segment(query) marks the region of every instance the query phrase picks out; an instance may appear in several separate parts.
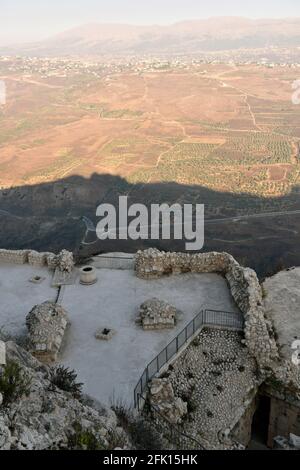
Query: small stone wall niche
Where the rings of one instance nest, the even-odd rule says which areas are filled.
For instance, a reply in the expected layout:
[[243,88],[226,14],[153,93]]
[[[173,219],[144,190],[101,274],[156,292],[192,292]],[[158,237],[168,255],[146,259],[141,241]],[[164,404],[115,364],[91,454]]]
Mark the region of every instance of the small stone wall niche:
[[30,311],[26,318],[26,325],[29,333],[28,337],[29,349],[32,354],[43,363],[51,363],[56,361],[61,348],[62,344],[69,321],[66,311],[60,306],[51,302],[44,302],[43,304],[37,305]]

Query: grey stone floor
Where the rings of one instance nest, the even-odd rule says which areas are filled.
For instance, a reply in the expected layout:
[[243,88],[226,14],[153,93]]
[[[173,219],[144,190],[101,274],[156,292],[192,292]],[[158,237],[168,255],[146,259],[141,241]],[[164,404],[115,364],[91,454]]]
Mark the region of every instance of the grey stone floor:
[[[26,333],[25,318],[33,306],[48,300],[55,301],[58,290],[51,287],[52,273],[46,268],[34,268],[27,264],[25,265],[0,264],[0,330],[13,335],[21,335]],[[37,275],[46,278],[41,284],[34,284],[29,281],[32,277]]]

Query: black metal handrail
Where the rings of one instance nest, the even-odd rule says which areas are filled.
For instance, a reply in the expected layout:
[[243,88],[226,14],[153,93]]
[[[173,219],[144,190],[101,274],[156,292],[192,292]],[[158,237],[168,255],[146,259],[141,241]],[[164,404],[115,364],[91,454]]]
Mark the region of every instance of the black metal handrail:
[[146,367],[137,384],[134,390],[134,407],[139,409],[139,401],[147,387],[148,382],[168,363],[191,338],[205,326],[215,326],[234,329],[241,331],[243,330],[244,320],[241,313],[237,313],[214,310],[201,310],[195,317]]

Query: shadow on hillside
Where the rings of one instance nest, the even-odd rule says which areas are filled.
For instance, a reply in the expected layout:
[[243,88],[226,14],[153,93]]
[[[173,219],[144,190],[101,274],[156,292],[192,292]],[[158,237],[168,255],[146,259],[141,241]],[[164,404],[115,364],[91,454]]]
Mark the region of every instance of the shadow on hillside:
[[[250,195],[219,192],[195,185],[183,185],[171,182],[145,184],[132,184],[118,176],[94,174],[89,179],[79,176],[71,176],[55,182],[14,188],[0,191],[0,247],[14,249],[30,248],[38,250],[58,252],[62,248],[70,249],[82,257],[87,257],[100,252],[117,251],[133,252],[138,249],[152,246],[171,251],[184,251],[184,243],[180,241],[122,241],[118,240],[98,241],[92,232],[85,238],[86,228],[80,217],[86,216],[96,224],[96,208],[101,203],[111,203],[117,205],[119,195],[129,195],[128,203],[142,203],[148,206],[152,203],[200,203],[206,205],[206,219],[212,219],[237,216],[246,208],[251,213],[300,210],[299,187],[294,187],[291,194],[278,198],[261,198]],[[262,277],[282,268],[300,264],[299,236],[300,228],[300,214],[208,224],[205,228],[205,242],[204,251],[216,250],[230,252],[242,263],[254,267]],[[81,245],[83,238],[90,244]]]

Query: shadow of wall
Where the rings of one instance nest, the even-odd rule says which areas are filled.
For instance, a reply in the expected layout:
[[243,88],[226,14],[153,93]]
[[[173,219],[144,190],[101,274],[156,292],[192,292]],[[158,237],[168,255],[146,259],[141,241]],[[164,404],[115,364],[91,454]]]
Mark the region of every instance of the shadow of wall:
[[[154,246],[160,249],[174,251],[184,251],[186,243],[176,240],[160,241],[142,240],[134,241],[112,240],[100,241],[91,233],[88,237],[90,245],[81,245],[86,229],[81,217],[86,216],[96,224],[96,208],[101,203],[110,203],[118,206],[118,196],[128,195],[128,204],[142,203],[148,206],[153,203],[182,203],[205,204],[209,214],[208,220],[212,218],[212,210],[222,207],[221,213],[213,218],[234,217],[247,207],[247,213],[256,213],[285,210],[290,211],[300,210],[299,188],[295,186],[290,194],[277,198],[262,198],[251,195],[220,192],[196,185],[184,185],[172,182],[163,182],[147,184],[131,184],[124,178],[107,174],[94,174],[89,178],[78,176],[72,176],[53,182],[29,186],[22,186],[0,191],[0,247],[10,249],[18,249],[29,248],[44,251],[58,251],[64,248],[74,251],[81,257],[87,257],[99,253],[111,251],[122,251],[133,252]],[[253,267],[261,277],[270,274],[279,269],[300,264],[299,238],[300,224],[300,214],[280,216],[205,224],[205,245],[203,251],[226,251],[236,257],[240,263]]]

